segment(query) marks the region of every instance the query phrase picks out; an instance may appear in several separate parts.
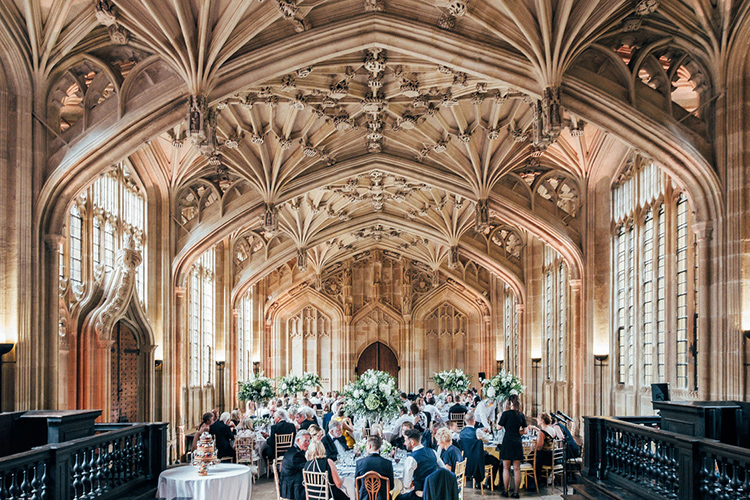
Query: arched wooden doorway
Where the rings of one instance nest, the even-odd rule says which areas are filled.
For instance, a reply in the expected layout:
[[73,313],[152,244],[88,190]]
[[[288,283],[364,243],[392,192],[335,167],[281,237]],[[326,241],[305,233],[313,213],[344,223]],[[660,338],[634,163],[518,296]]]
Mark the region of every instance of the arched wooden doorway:
[[140,351],[135,333],[122,321],[118,321],[114,327],[113,342],[111,350],[111,391],[110,422],[138,422],[139,388],[139,357]]
[[356,374],[362,374],[369,369],[373,369],[383,371],[388,373],[398,380],[399,367],[397,358],[393,351],[386,345],[380,342],[374,342],[367,347],[362,353],[359,358],[356,369]]

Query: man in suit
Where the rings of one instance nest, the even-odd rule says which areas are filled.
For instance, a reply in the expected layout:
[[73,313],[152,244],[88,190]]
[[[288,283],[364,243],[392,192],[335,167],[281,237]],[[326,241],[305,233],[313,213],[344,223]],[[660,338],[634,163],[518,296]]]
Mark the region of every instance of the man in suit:
[[218,458],[230,457],[234,457],[234,450],[233,445],[234,435],[230,428],[226,423],[230,417],[229,413],[225,412],[220,419],[211,424],[209,428],[209,431],[214,437],[216,445]]
[[275,436],[285,434],[295,434],[296,430],[295,425],[287,420],[288,416],[287,412],[284,410],[277,410],[274,414],[274,425],[271,427],[269,436],[266,442],[266,446],[262,450],[263,457],[271,461],[275,458],[276,454],[275,443]]
[[316,423],[315,417],[316,417],[315,411],[309,407],[301,407],[298,413],[299,414],[303,415],[304,419],[300,424],[300,430],[308,430],[309,426]]
[[484,469],[486,463],[492,465],[492,479],[497,478],[500,464],[497,458],[484,452],[484,443],[489,440],[482,430],[475,427],[475,418],[472,412],[467,412],[464,419],[465,425],[460,434],[460,440],[464,456],[467,460],[466,475],[467,478],[474,478],[477,484],[484,481]]
[[[355,478],[363,476],[368,472],[373,471],[387,478],[389,487],[392,491],[394,488],[394,475],[392,462],[380,455],[380,448],[382,444],[382,437],[375,435],[368,436],[366,448],[368,455],[357,460]],[[390,494],[385,485],[385,481],[381,480],[381,487],[376,500],[390,500]],[[363,480],[360,480],[359,491],[359,500],[368,500],[368,495]]]
[[416,429],[411,429],[406,432],[406,444],[411,453],[408,455],[404,464],[403,487],[403,492],[396,498],[399,500],[418,500],[423,496],[424,484],[427,477],[438,469],[445,466],[434,450],[424,447],[421,442],[421,432]]
[[347,445],[346,440],[343,436],[341,421],[331,420],[329,423],[329,432],[323,437],[321,441],[325,448],[327,457],[335,462],[340,454],[342,454],[349,449]]
[[288,450],[283,459],[280,470],[280,492],[282,498],[293,500],[305,500],[306,497],[303,480],[303,470],[306,462],[305,453],[308,449],[311,438],[309,432],[302,430],[296,434],[295,444]]
[[464,400],[463,401],[463,396],[459,396],[458,400],[457,400],[456,404],[455,404],[449,408],[449,419],[451,415],[452,414],[457,413],[464,414],[468,411],[467,407],[463,404]]

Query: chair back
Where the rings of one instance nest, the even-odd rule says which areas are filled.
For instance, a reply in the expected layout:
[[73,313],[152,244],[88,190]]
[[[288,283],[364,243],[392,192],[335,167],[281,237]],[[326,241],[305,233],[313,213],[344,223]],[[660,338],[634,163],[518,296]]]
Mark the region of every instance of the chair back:
[[322,408],[316,408],[316,413],[317,417],[321,418],[322,419],[324,415],[323,410]]
[[363,439],[367,439],[370,435],[371,431],[369,427],[363,427],[361,433],[361,438]]
[[368,500],[377,500],[382,485],[382,481],[385,481],[386,488],[385,489],[387,495],[390,490],[390,483],[388,478],[379,474],[375,471],[370,471],[363,475],[355,478],[355,488],[357,492],[357,498],[359,497],[360,485],[360,481],[364,481],[364,485],[368,496]]
[[248,436],[241,436],[236,438],[235,441],[236,463],[241,464],[254,464],[255,438],[252,434]]
[[555,439],[553,443],[553,458],[552,465],[558,465],[563,463],[565,451],[565,444],[564,440]]
[[465,413],[457,412],[451,412],[449,415],[449,421],[457,422],[457,426],[459,430],[463,429],[464,425],[465,427],[464,421]]
[[277,500],[281,500],[279,478],[279,473],[280,461],[277,459],[272,462],[273,475],[275,484],[276,492],[276,496]]
[[467,458],[456,464],[455,468],[455,472],[459,494],[459,499],[463,500],[463,495],[465,483],[465,475],[467,463]]
[[290,434],[279,434],[275,435],[275,459],[281,458],[292,445],[294,436],[291,432]]
[[306,496],[306,500],[330,500],[330,496],[328,478],[327,472],[303,471],[303,477]]

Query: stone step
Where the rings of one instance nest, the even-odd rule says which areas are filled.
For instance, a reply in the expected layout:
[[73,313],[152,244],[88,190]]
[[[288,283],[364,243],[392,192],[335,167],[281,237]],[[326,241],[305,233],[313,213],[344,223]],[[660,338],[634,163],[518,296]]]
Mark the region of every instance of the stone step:
[[583,497],[587,500],[642,500],[642,497],[636,494],[614,485],[600,481],[596,481],[584,479],[582,483],[569,485],[574,489],[574,495],[579,495]]

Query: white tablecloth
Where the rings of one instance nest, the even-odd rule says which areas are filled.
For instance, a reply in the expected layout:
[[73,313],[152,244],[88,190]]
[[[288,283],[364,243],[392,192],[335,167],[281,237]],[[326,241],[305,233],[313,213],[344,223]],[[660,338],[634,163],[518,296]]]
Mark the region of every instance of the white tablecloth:
[[244,465],[221,463],[208,468],[208,475],[199,477],[197,467],[191,466],[185,466],[168,469],[159,475],[157,496],[168,500],[178,497],[191,497],[195,500],[249,500],[251,496],[252,481],[250,469]]

